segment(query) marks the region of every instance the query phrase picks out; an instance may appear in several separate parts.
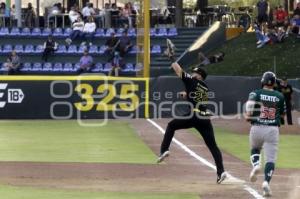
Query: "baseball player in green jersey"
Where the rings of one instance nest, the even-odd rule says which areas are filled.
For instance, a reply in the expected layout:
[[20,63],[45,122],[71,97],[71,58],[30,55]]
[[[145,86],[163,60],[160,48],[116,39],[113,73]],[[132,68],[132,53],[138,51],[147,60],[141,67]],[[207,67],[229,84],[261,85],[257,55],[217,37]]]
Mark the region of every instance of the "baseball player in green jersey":
[[262,185],[263,191],[263,196],[267,197],[271,196],[271,190],[269,184],[271,180],[274,171],[277,154],[279,137],[279,133],[280,119],[284,116],[285,110],[285,105],[284,96],[279,92],[273,89],[275,85],[276,77],[274,73],[270,72],[265,72],[262,77],[261,82],[263,88],[254,91],[249,94],[249,98],[246,104],[246,117],[247,121],[251,122],[250,139],[251,154],[251,158],[250,158],[253,168],[250,174],[250,181],[254,183],[257,179],[257,175],[260,171],[261,167],[260,162],[260,154],[262,147],[264,150],[265,161],[264,176],[264,181]]

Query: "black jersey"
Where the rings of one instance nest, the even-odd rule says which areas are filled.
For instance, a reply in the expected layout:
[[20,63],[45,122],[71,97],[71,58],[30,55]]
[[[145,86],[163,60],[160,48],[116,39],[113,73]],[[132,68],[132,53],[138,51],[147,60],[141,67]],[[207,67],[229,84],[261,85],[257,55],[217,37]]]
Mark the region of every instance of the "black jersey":
[[187,94],[187,100],[192,103],[193,107],[194,110],[198,110],[202,112],[206,113],[207,110],[206,103],[208,100],[208,88],[206,84],[202,81],[192,77],[191,75],[183,71],[181,75],[181,78],[185,86]]

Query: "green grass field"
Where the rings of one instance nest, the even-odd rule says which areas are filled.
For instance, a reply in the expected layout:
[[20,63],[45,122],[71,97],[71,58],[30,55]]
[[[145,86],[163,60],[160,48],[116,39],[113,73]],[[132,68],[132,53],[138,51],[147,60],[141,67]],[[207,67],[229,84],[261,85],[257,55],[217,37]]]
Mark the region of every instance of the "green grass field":
[[[113,163],[130,163],[151,164],[155,162],[156,157],[153,153],[140,139],[127,122],[122,122],[110,120],[107,125],[100,127],[80,127],[76,121],[71,121],[29,120],[23,121],[0,121],[0,161],[23,161],[46,162],[90,162]],[[94,124],[98,121],[92,121]]]
[[0,192],[1,198],[10,199],[200,199],[196,194],[175,194],[159,193],[161,194],[155,193],[130,193],[108,192],[94,192],[70,190],[45,189],[39,189],[27,187],[16,187],[4,185],[0,185]]
[[[215,128],[215,132],[216,138],[218,144],[221,149],[246,162],[250,162],[250,156],[249,139],[248,135],[244,134],[239,134],[230,132],[219,128]],[[299,145],[300,141],[300,136],[294,135],[280,135],[280,140],[278,158],[276,165],[276,167],[281,168],[295,168],[300,169],[300,158],[299,160],[300,149]],[[195,133],[201,137],[196,131],[192,131]]]
[[[219,48],[218,48],[213,51],[218,52],[222,51],[225,52],[225,56],[224,61],[207,67],[210,75],[228,75],[257,76],[261,76],[262,73],[268,70],[273,70],[274,66],[274,57],[276,64],[276,72],[279,77],[286,76],[292,78],[296,78],[300,76],[300,57],[297,55],[300,50],[300,40],[292,36],[286,39],[283,43],[277,44],[267,45],[260,49],[256,49],[256,38],[254,33],[247,33],[240,36],[227,42]],[[215,52],[211,52],[212,54]]]

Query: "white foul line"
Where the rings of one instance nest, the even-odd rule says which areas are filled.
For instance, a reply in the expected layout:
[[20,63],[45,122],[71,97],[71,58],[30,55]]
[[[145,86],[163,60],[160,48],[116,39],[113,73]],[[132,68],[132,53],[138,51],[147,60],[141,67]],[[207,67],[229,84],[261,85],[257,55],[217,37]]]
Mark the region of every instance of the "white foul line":
[[[210,168],[214,170],[216,170],[216,169],[215,165],[214,165],[205,159],[200,156],[190,149],[185,145],[181,142],[174,138],[173,139],[172,141],[175,143],[186,152],[191,156],[205,165]],[[262,196],[255,190],[249,186],[244,184],[243,187],[244,191],[245,190],[249,193],[256,199],[264,199],[264,197]],[[150,119],[147,119],[148,123],[149,122],[154,126],[163,134],[165,134],[165,130],[159,125],[157,123]],[[235,177],[234,177],[228,173],[228,175],[230,178],[242,181],[242,180]]]

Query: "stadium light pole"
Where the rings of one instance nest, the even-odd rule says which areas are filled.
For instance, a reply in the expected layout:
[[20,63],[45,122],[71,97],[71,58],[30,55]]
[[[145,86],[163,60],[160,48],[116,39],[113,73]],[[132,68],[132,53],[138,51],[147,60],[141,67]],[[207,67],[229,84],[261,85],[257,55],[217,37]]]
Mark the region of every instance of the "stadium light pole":
[[16,0],[15,3],[16,12],[17,26],[20,27],[22,26],[21,15],[21,0]]
[[144,58],[143,62],[144,70],[143,76],[148,78],[149,76],[150,78],[150,10],[150,0],[144,0],[144,34]]

